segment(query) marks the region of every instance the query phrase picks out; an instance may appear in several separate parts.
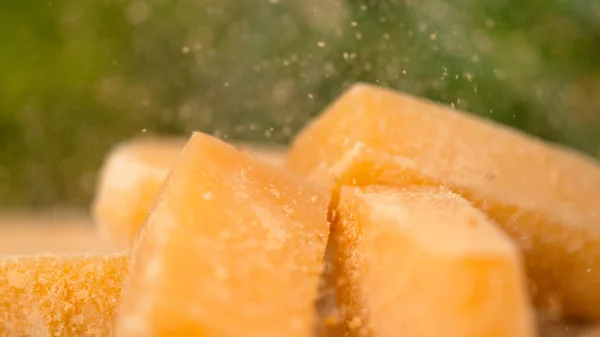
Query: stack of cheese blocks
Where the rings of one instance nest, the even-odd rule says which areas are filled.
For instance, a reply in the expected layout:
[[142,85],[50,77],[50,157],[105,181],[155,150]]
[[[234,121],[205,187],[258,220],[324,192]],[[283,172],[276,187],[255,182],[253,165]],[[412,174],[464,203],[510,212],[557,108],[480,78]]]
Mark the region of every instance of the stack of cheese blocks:
[[[102,236],[120,250],[116,253],[6,257],[0,264],[0,336],[112,336],[309,337],[314,335],[440,337],[527,337],[540,335],[534,313],[546,311],[558,317],[593,322],[600,320],[600,164],[583,155],[530,137],[503,126],[420,99],[361,83],[350,88],[297,136],[286,158],[266,158],[202,133],[195,133],[187,140],[153,138],[137,139],[117,147],[106,159],[92,212]],[[334,289],[336,305],[322,303],[323,279]]]

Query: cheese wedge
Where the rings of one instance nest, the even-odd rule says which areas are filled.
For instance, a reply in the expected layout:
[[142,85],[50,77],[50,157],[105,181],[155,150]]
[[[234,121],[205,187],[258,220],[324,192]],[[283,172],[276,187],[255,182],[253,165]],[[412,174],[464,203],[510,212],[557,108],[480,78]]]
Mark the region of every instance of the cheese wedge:
[[377,87],[359,84],[350,89],[298,135],[290,152],[287,165],[290,169],[334,190],[344,184],[363,185],[443,185],[460,194],[498,223],[522,248],[531,282],[531,291],[538,307],[571,316],[600,320],[600,170],[600,165],[592,159],[559,146],[543,142],[498,124],[426,101]]
[[259,336],[312,336],[316,323],[315,304],[329,227],[326,219],[329,196],[324,190],[307,183],[301,178],[258,160],[213,137],[195,132],[185,147],[178,164],[167,181],[147,222],[141,229],[134,248],[134,259],[123,295],[115,336],[182,336],[242,336],[246,337]]
[[440,188],[417,188],[397,189],[374,186],[362,189],[342,186],[339,206],[336,211],[332,234],[338,256],[338,293],[341,307],[344,312],[346,327],[351,336],[477,337],[522,337],[535,335],[534,318],[526,292],[526,280],[518,248],[481,213],[456,194]]
[[129,260],[127,255],[121,253],[107,254],[54,255],[8,257],[0,260],[0,336],[110,336],[113,316],[121,293],[122,282],[128,270]]

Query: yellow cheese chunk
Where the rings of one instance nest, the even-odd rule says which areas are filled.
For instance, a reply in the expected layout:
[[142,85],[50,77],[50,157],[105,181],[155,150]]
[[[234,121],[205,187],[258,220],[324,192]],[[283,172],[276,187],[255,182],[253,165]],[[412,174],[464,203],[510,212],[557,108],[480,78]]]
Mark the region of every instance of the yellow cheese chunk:
[[0,263],[0,336],[110,336],[112,321],[121,292],[122,282],[127,272],[129,259],[124,253],[108,254],[21,256],[4,258]]
[[395,336],[433,337],[519,337],[535,335],[533,311],[529,307],[524,270],[517,247],[482,214],[457,195],[444,189],[414,188],[398,190],[373,186],[362,189],[342,186],[339,206],[336,211],[332,234],[338,256],[338,278],[340,306],[344,312],[346,327],[352,336],[390,337]]
[[185,142],[178,138],[140,138],[127,142],[116,147],[108,156],[101,172],[95,199],[92,208],[92,213],[104,238],[118,248],[127,250],[131,247],[139,227],[147,216],[149,207],[156,196],[170,170],[175,163]]
[[345,184],[363,185],[443,185],[460,194],[498,223],[521,246],[532,282],[531,291],[538,306],[573,316],[600,319],[600,170],[600,165],[592,159],[561,147],[543,142],[498,124],[423,100],[372,86],[359,84],[350,89],[319,117],[302,131],[295,141],[287,162],[289,168],[333,189]]
[[123,295],[116,327],[116,336],[166,336],[240,336],[249,337],[312,336],[315,323],[315,303],[328,233],[327,211],[329,196],[325,191],[306,183],[303,179],[278,168],[256,160],[217,139],[201,133],[194,133],[184,149],[179,162],[166,183],[148,220],[141,230],[134,246],[133,262]]

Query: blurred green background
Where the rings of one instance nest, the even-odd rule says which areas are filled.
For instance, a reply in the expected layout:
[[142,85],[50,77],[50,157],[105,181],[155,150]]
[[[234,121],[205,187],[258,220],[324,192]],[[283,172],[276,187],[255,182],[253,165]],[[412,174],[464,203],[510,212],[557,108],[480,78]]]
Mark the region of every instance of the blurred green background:
[[93,191],[97,171],[106,152],[117,142],[144,132],[181,134],[200,129],[231,140],[286,142],[306,122],[352,82],[367,81],[440,101],[510,125],[541,137],[577,148],[594,156],[600,156],[600,2],[593,0],[499,0],[491,1],[457,0],[354,1],[346,0],[186,0],[107,0],[87,1],[65,0],[2,1],[0,8],[0,207],[63,205],[87,206]]

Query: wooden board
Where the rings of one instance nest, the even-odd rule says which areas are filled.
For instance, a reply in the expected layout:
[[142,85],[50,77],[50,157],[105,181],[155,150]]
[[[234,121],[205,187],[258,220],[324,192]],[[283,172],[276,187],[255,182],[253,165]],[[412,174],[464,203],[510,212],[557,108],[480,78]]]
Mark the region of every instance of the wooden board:
[[114,251],[98,237],[96,229],[88,215],[82,212],[67,210],[56,210],[32,211],[21,210],[17,211],[6,211],[0,212],[0,256],[5,255],[48,253],[70,253]]

